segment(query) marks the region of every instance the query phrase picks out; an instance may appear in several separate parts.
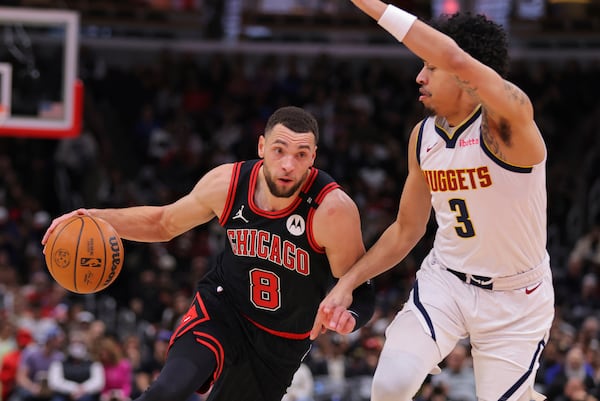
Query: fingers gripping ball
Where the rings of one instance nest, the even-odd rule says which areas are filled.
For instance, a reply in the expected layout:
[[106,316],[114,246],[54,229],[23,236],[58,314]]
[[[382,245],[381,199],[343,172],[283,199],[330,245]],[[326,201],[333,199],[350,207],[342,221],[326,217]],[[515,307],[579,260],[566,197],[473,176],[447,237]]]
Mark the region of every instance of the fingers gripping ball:
[[73,217],[60,223],[50,235],[46,244],[45,256],[47,267],[54,280],[67,290],[77,293],[84,294],[94,293],[103,290],[116,280],[121,270],[123,262],[124,251],[122,242],[118,234],[108,222],[96,217],[82,215]]

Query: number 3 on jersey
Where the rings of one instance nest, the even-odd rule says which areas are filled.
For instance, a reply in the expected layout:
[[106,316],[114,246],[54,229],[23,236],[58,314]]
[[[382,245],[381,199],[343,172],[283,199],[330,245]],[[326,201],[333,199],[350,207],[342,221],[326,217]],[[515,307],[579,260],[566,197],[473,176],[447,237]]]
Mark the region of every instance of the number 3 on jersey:
[[455,226],[455,230],[458,236],[463,238],[467,238],[475,236],[475,231],[472,223],[469,217],[468,209],[464,200],[455,198],[449,200],[449,205],[451,210],[456,213],[456,220],[461,225]]
[[249,272],[250,284],[250,292],[251,302],[258,308],[273,311],[279,309],[281,305],[280,288],[280,281],[278,276],[272,272],[254,268]]

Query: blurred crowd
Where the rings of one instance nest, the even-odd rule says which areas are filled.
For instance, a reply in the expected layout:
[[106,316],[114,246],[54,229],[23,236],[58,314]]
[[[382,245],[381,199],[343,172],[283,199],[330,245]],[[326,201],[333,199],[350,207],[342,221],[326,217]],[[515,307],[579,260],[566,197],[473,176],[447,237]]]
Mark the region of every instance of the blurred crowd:
[[[125,401],[142,391],[160,369],[170,334],[187,308],[196,281],[207,271],[224,240],[217,222],[193,230],[167,243],[149,244],[125,242],[125,267],[114,284],[96,295],[71,295],[53,282],[45,267],[40,240],[52,218],[78,207],[121,207],[130,205],[167,203],[187,193],[206,171],[217,164],[256,157],[256,144],[267,118],[277,107],[290,104],[304,107],[316,115],[322,129],[316,165],[329,172],[358,203],[362,216],[365,244],[370,246],[395,217],[406,172],[407,139],[413,125],[423,117],[414,78],[420,67],[418,60],[332,58],[325,55],[316,57],[162,53],[150,64],[115,65],[89,49],[82,49],[79,74],[86,87],[83,135],[62,141],[0,137],[0,344],[2,400],[19,401]],[[596,61],[551,61],[521,60],[513,62],[511,78],[532,97],[537,122],[548,144],[549,246],[556,285],[556,318],[551,338],[544,351],[536,385],[553,400],[592,400],[600,398],[600,178],[600,145],[597,118],[600,113],[600,64]],[[406,299],[419,263],[432,242],[431,228],[418,246],[400,265],[375,279],[378,303],[375,316],[365,328],[346,337],[328,333],[318,338],[293,384],[287,400],[369,400],[370,380],[383,343],[385,327]],[[442,364],[442,374],[430,377],[421,391],[421,400],[475,400],[468,338]]]

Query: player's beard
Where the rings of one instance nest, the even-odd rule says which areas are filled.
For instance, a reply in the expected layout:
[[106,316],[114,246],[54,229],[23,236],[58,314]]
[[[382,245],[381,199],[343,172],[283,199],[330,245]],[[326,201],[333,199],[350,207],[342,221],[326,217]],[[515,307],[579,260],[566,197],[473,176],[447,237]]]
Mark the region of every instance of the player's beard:
[[292,196],[299,188],[304,182],[307,175],[308,175],[308,170],[303,177],[290,188],[287,190],[280,189],[277,185],[275,181],[272,177],[269,170],[263,164],[263,171],[266,183],[272,195],[279,198],[288,198]]
[[424,106],[424,110],[423,112],[425,117],[429,117],[434,116],[436,115],[436,111],[432,108],[430,107]]

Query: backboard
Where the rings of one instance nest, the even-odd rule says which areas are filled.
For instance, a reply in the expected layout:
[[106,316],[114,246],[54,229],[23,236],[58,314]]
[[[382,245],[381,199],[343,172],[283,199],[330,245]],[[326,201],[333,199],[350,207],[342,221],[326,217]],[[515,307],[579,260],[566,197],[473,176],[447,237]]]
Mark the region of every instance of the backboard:
[[82,123],[83,85],[77,76],[77,64],[79,45],[79,15],[75,11],[24,8],[14,7],[0,7],[0,135],[45,138],[58,138],[78,136],[80,132]]

